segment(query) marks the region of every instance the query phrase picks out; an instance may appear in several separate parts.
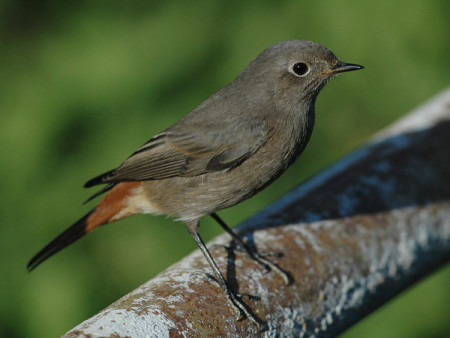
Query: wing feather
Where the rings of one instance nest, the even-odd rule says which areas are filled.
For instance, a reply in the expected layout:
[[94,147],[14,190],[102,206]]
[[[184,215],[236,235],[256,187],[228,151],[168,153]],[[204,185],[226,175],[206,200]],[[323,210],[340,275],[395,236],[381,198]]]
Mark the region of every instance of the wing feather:
[[186,126],[176,125],[166,131],[155,136],[137,150],[117,168],[96,177],[86,183],[85,187],[106,183],[110,184],[125,181],[155,180],[178,176],[194,176],[209,172],[222,171],[230,169],[238,165],[254,153],[267,140],[267,127],[265,121],[259,121],[252,124],[248,123],[240,125],[236,123],[232,131],[222,126],[208,129],[206,133],[199,133],[195,128],[191,133]]

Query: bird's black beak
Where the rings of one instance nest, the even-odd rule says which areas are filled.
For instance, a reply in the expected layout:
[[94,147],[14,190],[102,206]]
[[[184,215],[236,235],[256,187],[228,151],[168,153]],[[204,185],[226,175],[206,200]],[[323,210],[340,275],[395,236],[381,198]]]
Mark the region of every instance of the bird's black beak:
[[337,74],[345,72],[359,70],[364,68],[363,66],[355,64],[347,63],[340,61],[332,68],[332,73],[335,74]]

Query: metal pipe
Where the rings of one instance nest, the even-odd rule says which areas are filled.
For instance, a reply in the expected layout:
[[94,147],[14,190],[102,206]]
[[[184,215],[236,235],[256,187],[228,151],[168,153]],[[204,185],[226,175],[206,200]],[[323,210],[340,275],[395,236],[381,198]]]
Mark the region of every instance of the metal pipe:
[[222,246],[230,246],[230,236],[224,233],[208,244],[213,255],[229,282],[239,293],[251,295],[244,299],[253,313],[267,323],[261,332],[248,319],[236,322],[235,317],[219,287],[206,277],[212,272],[201,253],[197,250],[159,275],[67,333],[66,337],[85,336],[207,336],[333,336],[343,331],[423,276],[449,261],[450,255],[450,88],[431,100],[377,135],[367,144],[313,177],[237,228],[248,244],[262,253],[271,251],[282,253],[282,257],[272,257],[273,261],[292,276],[293,283],[287,286],[277,273],[263,273],[260,267],[243,254]]

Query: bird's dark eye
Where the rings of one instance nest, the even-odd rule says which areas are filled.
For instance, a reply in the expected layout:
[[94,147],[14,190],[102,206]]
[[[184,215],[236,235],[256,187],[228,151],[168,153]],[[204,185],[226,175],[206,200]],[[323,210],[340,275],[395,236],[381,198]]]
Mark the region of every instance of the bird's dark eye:
[[309,67],[306,63],[300,62],[293,64],[292,70],[295,74],[299,76],[303,76],[307,74],[309,71]]

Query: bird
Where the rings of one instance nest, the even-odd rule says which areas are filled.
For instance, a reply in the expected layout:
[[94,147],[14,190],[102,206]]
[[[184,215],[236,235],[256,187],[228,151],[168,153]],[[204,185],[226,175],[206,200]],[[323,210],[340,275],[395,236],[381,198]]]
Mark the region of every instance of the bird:
[[248,254],[267,270],[276,269],[289,284],[289,278],[285,272],[263,255],[250,250],[238,235],[217,215],[217,211],[231,207],[251,197],[272,183],[300,156],[310,139],[315,121],[315,102],[320,91],[330,79],[341,73],[363,69],[360,65],[342,62],[328,49],[317,43],[304,40],[289,40],[272,45],[264,50],[230,83],[209,97],[196,108],[173,125],[153,137],[134,152],[119,166],[88,181],[83,187],[90,187],[105,184],[103,188],[87,200],[105,194],[98,204],[88,213],[48,244],[29,261],[27,268],[30,272],[47,259],[101,225],[110,223],[137,214],[168,215],[186,223],[187,229],[207,260],[219,284],[239,319],[247,318],[256,324],[260,322],[236,293],[232,290],[220,271],[199,233],[199,220],[204,216],[210,215],[229,233]]

